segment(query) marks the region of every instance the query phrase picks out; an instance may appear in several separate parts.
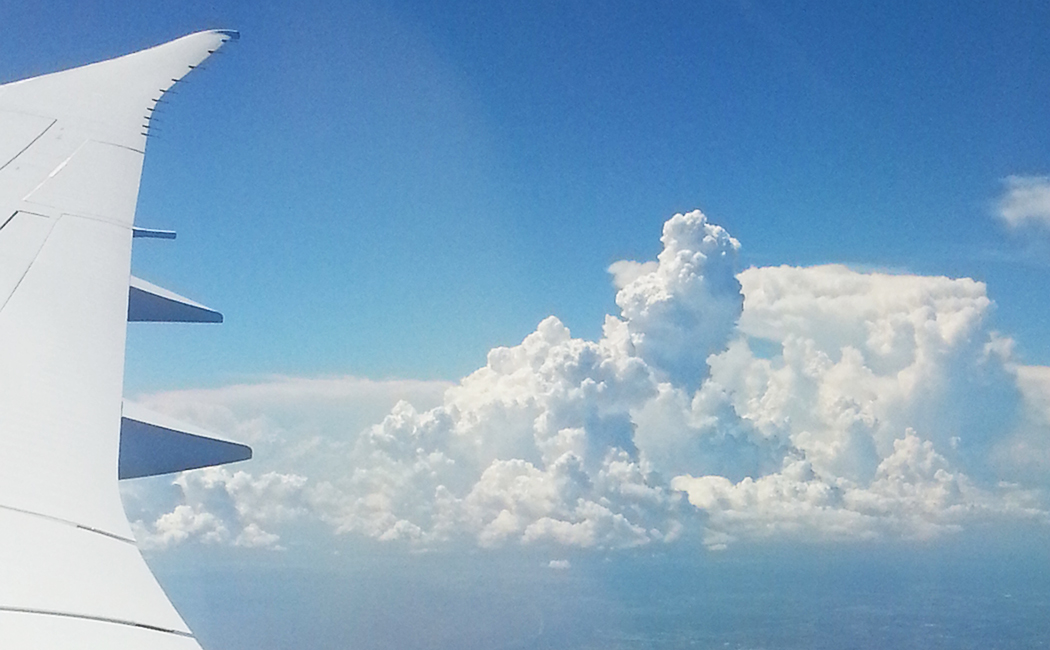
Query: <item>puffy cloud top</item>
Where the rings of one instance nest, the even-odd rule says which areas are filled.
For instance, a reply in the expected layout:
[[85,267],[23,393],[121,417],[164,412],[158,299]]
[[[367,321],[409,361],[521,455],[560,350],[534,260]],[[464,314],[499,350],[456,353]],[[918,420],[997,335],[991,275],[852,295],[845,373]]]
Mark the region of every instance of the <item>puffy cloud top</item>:
[[710,224],[700,210],[684,214],[677,214],[665,223],[661,240],[664,246],[655,265],[617,263],[609,268],[622,286],[616,296],[635,353],[662,378],[676,384],[697,388],[707,373],[705,361],[707,356],[724,348],[741,313],[743,299],[740,283],[734,275],[739,243],[719,226]]
[[[333,532],[426,547],[454,542],[489,547],[517,544],[589,548],[617,548],[695,539],[712,549],[753,539],[853,540],[889,537],[922,539],[992,522],[1047,520],[1037,469],[1050,457],[1050,370],[1020,367],[1012,358],[1010,341],[987,328],[991,305],[984,284],[968,279],[856,272],[844,266],[735,268],[739,243],[698,211],[674,216],[663,226],[663,250],[655,261],[612,264],[620,315],[607,316],[600,341],[577,339],[552,315],[516,346],[492,349],[485,366],[444,391],[439,403],[420,408],[400,401],[376,425],[346,428],[327,426],[304,439],[289,416],[297,400],[316,413],[319,402],[308,382],[281,380],[252,390],[170,393],[150,397],[152,406],[199,421],[248,422],[260,448],[246,472],[217,469],[181,474],[165,506],[157,495],[129,486],[127,496],[144,542],[160,546],[192,541],[276,547],[304,521],[322,522]],[[431,389],[412,384],[417,404]],[[383,393],[385,384],[371,383],[365,393]]]

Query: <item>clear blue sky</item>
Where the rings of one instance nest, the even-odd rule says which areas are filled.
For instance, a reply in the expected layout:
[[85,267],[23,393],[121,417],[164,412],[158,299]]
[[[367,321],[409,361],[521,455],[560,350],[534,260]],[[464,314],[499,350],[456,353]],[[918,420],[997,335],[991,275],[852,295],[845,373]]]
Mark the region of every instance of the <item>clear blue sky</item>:
[[615,309],[605,267],[617,259],[655,256],[660,224],[674,212],[700,208],[743,243],[743,265],[839,263],[981,279],[998,305],[996,324],[1016,337],[1029,362],[1050,362],[1050,339],[1044,334],[1050,285],[1046,249],[1009,233],[991,217],[1004,176],[1046,174],[1050,168],[1050,39],[1050,6],[1028,2],[895,3],[888,5],[770,2],[542,3],[420,2],[392,0],[343,3],[181,2],[177,3],[73,2],[6,3],[0,11],[5,37],[0,45],[0,78],[9,80],[127,52],[205,27],[237,27],[244,37],[189,83],[164,109],[148,154],[139,211],[141,224],[178,229],[178,242],[137,242],[134,272],[225,311],[223,327],[132,327],[128,366],[129,390],[220,384],[236,378],[273,373],[455,379],[482,364],[488,348],[517,342],[548,314],[558,315],[577,335],[595,338],[602,315]]

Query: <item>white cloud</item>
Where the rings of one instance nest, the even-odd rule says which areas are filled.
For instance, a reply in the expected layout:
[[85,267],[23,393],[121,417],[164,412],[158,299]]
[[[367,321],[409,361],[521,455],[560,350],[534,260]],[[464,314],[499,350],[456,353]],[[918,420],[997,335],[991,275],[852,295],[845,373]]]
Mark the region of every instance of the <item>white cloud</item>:
[[153,523],[152,527],[148,527],[140,521],[136,521],[134,527],[137,540],[142,547],[147,549],[160,548],[184,542],[192,538],[208,543],[218,543],[228,541],[230,536],[227,528],[218,516],[210,512],[203,512],[185,504],[179,504],[170,512],[163,514]]
[[722,228],[709,223],[700,211],[676,215],[665,223],[661,240],[664,246],[657,263],[630,267],[631,273],[626,273],[623,266],[610,266],[618,284],[634,277],[617,292],[616,303],[620,307],[634,353],[648,364],[661,378],[686,387],[696,388],[706,375],[705,359],[710,354],[723,349],[740,315],[742,299],[740,284],[734,275],[737,252],[741,245]]
[[642,263],[629,260],[621,260],[610,265],[607,270],[613,277],[613,285],[617,290],[621,290],[639,278],[657,271],[659,267],[659,263],[655,261],[651,261]]
[[[776,267],[747,270],[739,275],[746,297],[738,340],[710,360],[713,379],[726,388],[738,414],[754,424],[768,438],[781,437],[802,451],[819,471],[858,480],[869,479],[879,461],[892,453],[892,444],[909,426],[942,447],[954,436],[975,450],[996,426],[995,419],[1017,407],[1017,395],[1000,360],[990,360],[985,348],[992,336],[984,324],[992,305],[982,284],[968,279],[859,273],[838,265],[807,268]],[[760,358],[751,351],[754,338],[773,344],[781,352],[772,359]]]
[[[286,525],[302,518],[312,512],[311,496],[306,488],[307,480],[301,476],[269,472],[257,477],[242,471],[233,471],[228,468],[219,467],[180,473],[171,484],[178,488],[178,503],[171,512],[163,514],[151,522],[138,518],[134,523],[136,538],[144,548],[160,548],[193,540],[209,543],[231,543],[236,546],[278,548],[280,536],[262,528]],[[125,502],[129,500],[129,494],[125,491]]]
[[1014,480],[1050,488],[1050,367],[1015,366],[1017,385],[1023,397],[1023,409],[1010,435],[996,439],[989,456],[999,476],[1007,476]]
[[381,539],[405,539],[423,544],[465,537],[484,547],[513,543],[552,543],[588,547],[630,546],[670,537],[676,527],[672,513],[679,499],[651,481],[634,450],[629,410],[653,392],[653,381],[643,363],[604,345],[572,338],[566,328],[553,317],[547,319],[517,347],[492,350],[486,365],[446,393],[444,405],[422,413],[403,403],[382,422],[359,435],[352,453],[353,474],[332,480],[328,489],[331,519],[340,531],[357,532]]
[[621,314],[607,317],[600,341],[577,340],[557,318],[548,317],[519,345],[491,350],[485,366],[455,384],[278,378],[263,384],[153,395],[139,401],[214,430],[256,441],[256,460],[241,466],[206,470],[125,488],[127,507],[144,542],[155,547],[193,541],[277,548],[296,535],[358,536],[422,548],[445,544],[612,548],[676,542],[699,529],[701,542],[712,550],[752,539],[850,540],[895,537],[923,539],[997,521],[1047,521],[1034,472],[1050,457],[1050,370],[1021,368],[1012,359],[1012,341],[987,329],[991,307],[984,284],[967,279],[862,273],[841,266],[752,268],[735,275],[736,241],[697,211],[668,220],[658,261],[612,264]]
[[986,489],[978,488],[965,474],[950,471],[949,462],[911,430],[893,443],[893,452],[879,463],[873,480],[862,485],[841,477],[819,475],[807,460],[787,458],[781,471],[755,479],[747,478],[735,484],[721,476],[678,476],[672,482],[672,487],[687,492],[690,502],[708,516],[703,543],[713,550],[719,550],[737,539],[817,540],[832,541],[886,537],[924,539],[961,530],[965,525],[1014,520],[1047,522],[1046,512],[1030,493],[1011,485],[1001,485]]
[[1050,176],[1009,176],[1004,180],[1005,190],[997,205],[997,215],[1009,225],[1015,227],[1031,223],[1044,226],[1050,226]]
[[233,542],[235,546],[251,548],[269,548],[282,549],[277,544],[279,537],[278,535],[264,531],[256,523],[252,522],[243,528]]

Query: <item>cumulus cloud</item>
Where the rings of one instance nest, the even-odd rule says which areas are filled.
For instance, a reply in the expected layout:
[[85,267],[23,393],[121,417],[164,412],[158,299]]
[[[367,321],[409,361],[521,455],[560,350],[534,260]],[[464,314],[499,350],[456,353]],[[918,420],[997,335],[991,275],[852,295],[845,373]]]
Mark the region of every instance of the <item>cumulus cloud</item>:
[[[237,546],[281,549],[280,536],[266,528],[281,527],[294,522],[312,511],[311,496],[305,488],[307,479],[299,475],[270,472],[258,476],[221,467],[181,473],[173,482],[179,503],[172,511],[162,515],[151,523],[138,518],[134,523],[136,539],[146,549],[162,548],[191,540],[207,543],[227,543]],[[124,502],[141,500],[142,495],[126,490]]]
[[618,284],[623,284],[616,296],[616,304],[620,307],[633,352],[663,379],[679,385],[695,389],[707,374],[705,360],[708,355],[723,349],[740,315],[743,298],[739,281],[735,278],[736,255],[741,245],[721,227],[708,222],[701,212],[676,215],[665,223],[661,240],[663,247],[656,264],[618,263],[610,267]]
[[[738,341],[710,360],[716,380],[731,393],[736,411],[769,436],[787,436],[820,471],[857,480],[870,478],[880,460],[890,455],[894,441],[910,426],[941,447],[962,445],[968,449],[983,448],[982,441],[1002,428],[1003,416],[1016,408],[1018,394],[1000,360],[989,358],[986,348],[993,336],[985,324],[991,305],[983,284],[971,280],[855,272],[839,265],[801,269],[789,267],[750,269],[739,275],[747,296]],[[780,352],[767,360],[752,352],[755,340],[771,344]]]
[[359,532],[375,538],[428,543],[467,537],[482,546],[499,546],[509,542],[550,543],[587,547],[631,546],[674,537],[678,528],[674,512],[680,499],[652,477],[633,445],[630,409],[653,391],[653,380],[644,363],[604,344],[574,339],[564,325],[551,316],[517,347],[494,349],[486,365],[446,393],[443,405],[422,413],[402,402],[384,421],[360,434],[352,451],[354,472],[325,484],[329,517],[341,532]]
[[997,205],[997,216],[1013,227],[1030,224],[1050,226],[1050,176],[1009,176],[1004,180],[1005,190]]
[[934,450],[933,444],[909,430],[893,443],[893,452],[878,464],[873,480],[865,484],[817,473],[806,459],[786,459],[782,470],[753,479],[747,478],[735,484],[721,476],[678,476],[671,482],[674,488],[687,492],[690,502],[709,516],[703,541],[711,550],[723,550],[727,544],[742,538],[750,540],[778,539],[835,541],[887,537],[925,540],[947,532],[960,531],[965,525],[1019,519],[1046,522],[1046,513],[1032,494],[1012,485],[1001,485],[992,490],[980,489],[963,473],[950,471],[950,463]]
[[[620,314],[607,316],[599,341],[576,339],[556,317],[548,317],[518,345],[491,350],[485,366],[455,384],[277,379],[256,385],[145,396],[149,406],[256,442],[256,460],[242,468],[205,470],[126,489],[126,503],[141,539],[154,548],[192,541],[278,548],[297,532],[322,526],[338,538],[359,537],[425,548],[453,543],[489,547],[516,545],[609,549],[694,540],[715,551],[742,540],[806,540],[925,539],[995,522],[1047,521],[1037,470],[1050,456],[1050,369],[1025,368],[1014,361],[1011,341],[987,328],[992,304],[982,283],[967,279],[858,272],[842,266],[734,268],[740,243],[697,211],[667,220],[657,261],[622,261],[610,266]],[[347,413],[358,405],[375,418],[369,423]]]

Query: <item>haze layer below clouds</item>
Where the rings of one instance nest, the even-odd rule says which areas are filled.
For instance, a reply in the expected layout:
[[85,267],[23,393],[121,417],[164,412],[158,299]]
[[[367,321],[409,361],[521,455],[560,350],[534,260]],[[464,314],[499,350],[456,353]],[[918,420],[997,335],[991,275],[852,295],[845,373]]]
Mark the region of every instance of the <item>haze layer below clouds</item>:
[[321,565],[304,565],[289,552],[278,561],[240,551],[211,566],[200,567],[199,552],[181,549],[150,562],[205,648],[291,650],[304,647],[378,649],[423,648],[447,649],[538,648],[573,650],[584,648],[796,648],[809,650],[911,648],[985,649],[990,647],[1043,648],[1050,628],[1046,561],[1018,548],[979,549],[941,542],[933,549],[874,547],[784,549],[771,553],[752,548],[716,554],[628,552],[575,554],[569,569],[551,569],[546,555],[515,549],[469,553],[392,554],[357,543]]
[[143,546],[159,550],[186,543],[304,549],[337,548],[353,539],[369,539],[418,550],[482,547],[599,550],[639,547],[725,549],[741,543],[927,540],[991,528],[1037,530],[1045,539],[1047,470],[1050,466],[1050,369],[1019,365],[1009,337],[988,328],[992,304],[984,284],[968,279],[854,271],[844,266],[735,268],[740,243],[697,210],[666,221],[657,260],[617,262],[610,267],[620,314],[606,316],[600,340],[579,340],[553,315],[518,345],[490,350],[486,365],[453,385],[423,382],[377,382],[351,378],[316,380],[286,378],[220,389],[166,392],[141,397],[147,405],[255,445],[256,461],[124,485],[126,504]]

